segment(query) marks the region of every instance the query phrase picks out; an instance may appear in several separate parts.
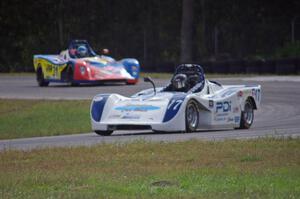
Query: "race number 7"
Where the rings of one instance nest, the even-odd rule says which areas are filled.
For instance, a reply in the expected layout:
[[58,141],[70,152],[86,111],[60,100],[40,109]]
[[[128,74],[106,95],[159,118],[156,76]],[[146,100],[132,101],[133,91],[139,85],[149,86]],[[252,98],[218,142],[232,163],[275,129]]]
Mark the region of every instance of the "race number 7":
[[175,110],[182,104],[183,100],[172,100],[168,107],[167,108],[168,110],[172,108],[173,106],[173,110]]

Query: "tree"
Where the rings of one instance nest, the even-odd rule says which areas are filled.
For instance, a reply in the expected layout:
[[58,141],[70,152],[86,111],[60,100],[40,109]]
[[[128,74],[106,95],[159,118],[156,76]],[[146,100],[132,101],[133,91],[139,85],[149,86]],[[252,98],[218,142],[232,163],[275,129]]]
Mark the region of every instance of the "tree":
[[58,8],[58,13],[59,13],[57,21],[58,25],[59,39],[60,48],[62,48],[64,44],[63,41],[64,43],[63,24],[63,0],[60,0]]
[[181,33],[181,50],[180,61],[183,62],[191,62],[192,60],[192,49],[193,25],[194,9],[193,11],[194,5],[194,1],[192,0],[183,0],[182,5],[182,14]]

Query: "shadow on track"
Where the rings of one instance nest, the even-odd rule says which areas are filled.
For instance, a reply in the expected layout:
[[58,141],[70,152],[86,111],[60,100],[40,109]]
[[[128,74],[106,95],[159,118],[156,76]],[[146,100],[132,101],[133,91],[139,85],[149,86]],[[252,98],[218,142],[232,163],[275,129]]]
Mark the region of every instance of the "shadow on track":
[[233,129],[225,129],[221,130],[203,130],[195,131],[190,133],[180,132],[181,131],[173,132],[155,131],[150,131],[142,132],[136,131],[138,132],[123,133],[113,134],[109,136],[100,136],[103,137],[109,137],[126,136],[131,136],[148,135],[184,135],[202,133],[209,133],[220,132],[224,132],[233,131]]

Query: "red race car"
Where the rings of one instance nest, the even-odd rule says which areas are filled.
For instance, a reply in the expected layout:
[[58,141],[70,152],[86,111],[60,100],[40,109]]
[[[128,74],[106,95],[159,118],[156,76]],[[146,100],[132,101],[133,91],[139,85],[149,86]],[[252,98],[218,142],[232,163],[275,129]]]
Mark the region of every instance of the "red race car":
[[[34,55],[33,62],[34,60],[34,68],[36,72],[37,81],[39,86],[48,86],[50,82],[67,82],[72,84],[70,85],[78,85],[81,83],[97,83],[107,81],[117,81],[124,82],[127,84],[136,84],[139,78],[140,66],[138,61],[132,58],[128,58],[117,61],[111,57],[104,55],[97,55],[90,46],[86,40],[73,40],[69,45],[68,49],[64,50],[58,55]],[[105,53],[107,53],[108,49],[104,49]]]

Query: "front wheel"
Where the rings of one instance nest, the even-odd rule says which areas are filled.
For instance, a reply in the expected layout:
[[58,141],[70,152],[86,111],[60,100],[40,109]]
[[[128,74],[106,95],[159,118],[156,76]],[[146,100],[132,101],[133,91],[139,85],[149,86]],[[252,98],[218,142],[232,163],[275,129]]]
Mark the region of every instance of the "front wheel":
[[240,125],[240,129],[249,129],[251,126],[253,122],[254,118],[254,108],[252,103],[250,102],[252,101],[247,100],[245,103],[244,111],[241,112],[241,118]]
[[193,100],[192,100],[187,103],[185,115],[186,128],[186,132],[191,132],[196,131],[197,127],[198,127],[199,119],[199,115],[197,103]]
[[95,133],[102,136],[108,136],[112,134],[114,132],[112,131],[102,131],[96,130]]

